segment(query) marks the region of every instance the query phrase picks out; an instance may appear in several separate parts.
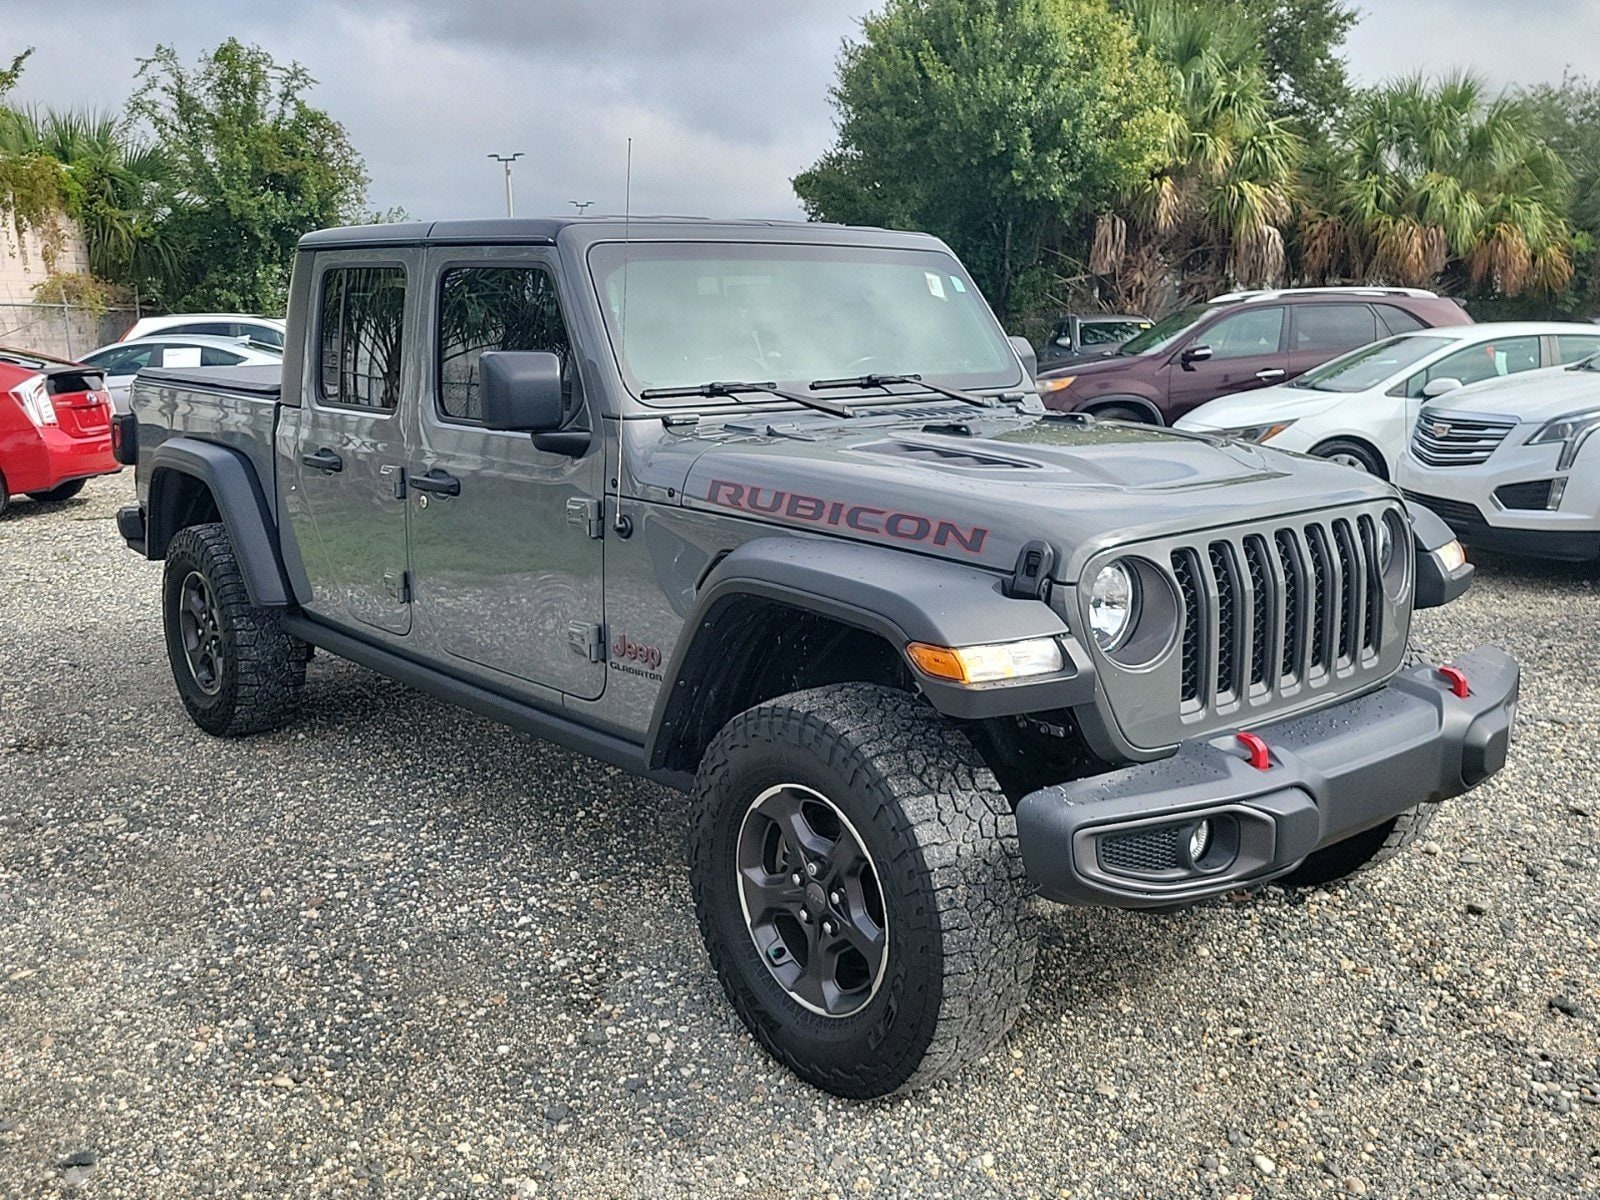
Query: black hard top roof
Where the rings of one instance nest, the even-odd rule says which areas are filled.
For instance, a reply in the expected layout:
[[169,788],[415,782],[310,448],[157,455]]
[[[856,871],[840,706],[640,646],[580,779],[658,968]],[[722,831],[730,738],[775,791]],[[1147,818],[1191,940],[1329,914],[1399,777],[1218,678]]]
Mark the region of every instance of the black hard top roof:
[[615,240],[626,233],[634,239],[805,241],[891,245],[923,245],[937,241],[926,234],[792,220],[744,220],[674,216],[573,216],[550,218],[510,218],[412,222],[332,228],[313,232],[300,238],[299,249],[312,250],[389,246],[469,244],[554,244],[564,232],[587,241]]

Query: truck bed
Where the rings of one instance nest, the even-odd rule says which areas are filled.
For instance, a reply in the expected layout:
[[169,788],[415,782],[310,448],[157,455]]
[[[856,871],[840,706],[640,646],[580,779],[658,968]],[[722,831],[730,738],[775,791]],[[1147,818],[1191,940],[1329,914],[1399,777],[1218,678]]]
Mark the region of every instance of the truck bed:
[[263,365],[257,366],[179,368],[146,368],[138,373],[139,378],[153,381],[163,386],[174,386],[197,390],[235,392],[274,401],[280,399],[282,366]]

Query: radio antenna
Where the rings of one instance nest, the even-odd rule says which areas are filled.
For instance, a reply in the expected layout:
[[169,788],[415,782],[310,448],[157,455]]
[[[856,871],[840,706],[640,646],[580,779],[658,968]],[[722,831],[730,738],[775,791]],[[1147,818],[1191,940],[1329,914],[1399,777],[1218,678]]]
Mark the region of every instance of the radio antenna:
[[[632,141],[631,135],[626,142],[623,264],[622,268],[623,276],[619,318],[619,336],[621,354],[625,362],[627,351],[626,330],[627,299],[629,276],[629,252],[631,228],[631,163]],[[627,424],[624,411],[618,410],[618,454],[615,508],[613,528],[623,538],[631,532],[632,521],[623,514],[621,500],[626,471],[625,458],[625,445],[627,437]]]

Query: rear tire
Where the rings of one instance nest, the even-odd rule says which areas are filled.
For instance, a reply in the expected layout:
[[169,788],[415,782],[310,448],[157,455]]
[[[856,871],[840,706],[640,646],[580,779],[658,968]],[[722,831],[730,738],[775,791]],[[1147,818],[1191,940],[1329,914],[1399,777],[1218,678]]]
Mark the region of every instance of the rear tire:
[[237,736],[277,728],[298,712],[304,685],[306,656],[304,643],[281,630],[282,609],[253,607],[225,527],[218,522],[185,528],[172,539],[167,552],[163,584],[163,615],[169,659],[180,696],[193,721],[204,731],[217,736]]
[[1380,479],[1388,480],[1388,473],[1381,458],[1371,447],[1352,439],[1334,439],[1314,447],[1310,452],[1313,456],[1341,463],[1361,470]]
[[1034,963],[1035,938],[1014,820],[1006,797],[970,742],[923,702],[906,693],[864,684],[841,684],[783,696],[734,717],[701,759],[693,804],[691,878],[698,920],[714,968],[732,1005],[767,1052],[807,1082],[835,1095],[860,1099],[889,1095],[947,1076],[990,1049],[1008,1031],[1025,1001]]
[[51,489],[28,493],[29,497],[37,502],[61,502],[77,496],[83,489],[86,483],[86,479],[76,479],[59,485]]
[[6,512],[10,505],[11,496],[3,473],[0,473],[0,516]]

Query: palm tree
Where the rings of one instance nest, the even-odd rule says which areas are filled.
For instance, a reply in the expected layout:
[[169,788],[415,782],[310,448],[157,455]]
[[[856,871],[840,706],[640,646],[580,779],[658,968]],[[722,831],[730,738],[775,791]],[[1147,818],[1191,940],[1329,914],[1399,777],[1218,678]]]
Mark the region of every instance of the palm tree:
[[1432,80],[1416,74],[1358,95],[1339,140],[1307,170],[1307,204],[1299,227],[1302,271],[1312,279],[1419,285],[1442,282],[1450,287],[1515,295],[1527,289],[1558,292],[1572,276],[1571,233],[1566,219],[1572,182],[1560,158],[1539,136],[1534,115],[1525,105],[1507,96],[1491,97],[1481,78],[1458,72]]
[[179,266],[177,252],[164,231],[172,173],[164,156],[156,149],[130,136],[125,126],[107,112],[40,110],[9,110],[0,115],[0,154],[54,161],[62,169],[64,206],[79,222],[93,275],[138,291],[158,291],[173,278]]
[[1098,224],[1090,269],[1097,274],[1115,273],[1122,302],[1148,306],[1166,273],[1179,271],[1196,291],[1215,291],[1224,283],[1274,283],[1286,265],[1284,231],[1292,217],[1304,141],[1288,122],[1272,115],[1270,84],[1262,62],[1257,25],[1231,9],[1184,4],[1175,0],[1126,0],[1121,6],[1141,43],[1171,75],[1177,101],[1168,116],[1163,165],[1123,199],[1131,220],[1109,213]]

